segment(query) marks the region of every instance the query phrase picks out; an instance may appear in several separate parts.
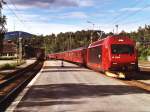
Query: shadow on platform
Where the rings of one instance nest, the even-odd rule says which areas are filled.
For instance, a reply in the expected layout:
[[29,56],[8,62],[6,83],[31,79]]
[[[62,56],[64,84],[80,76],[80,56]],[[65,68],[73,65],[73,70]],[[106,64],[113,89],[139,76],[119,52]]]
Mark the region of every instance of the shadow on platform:
[[57,72],[94,72],[89,70],[84,69],[86,70],[78,69],[55,69],[57,70],[53,69],[55,70],[46,70],[42,71],[42,73],[46,73]]
[[45,69],[51,69],[58,68],[56,69],[63,68],[82,68],[84,67],[76,66],[62,66],[64,67],[60,66],[46,66],[42,68]]
[[62,105],[69,105],[85,103],[86,101],[86,99],[83,100],[85,101],[76,101],[82,98],[97,98],[110,96],[115,95],[119,95],[138,94],[142,94],[147,92],[140,90],[133,87],[128,86],[124,85],[87,85],[83,83],[77,84],[71,83],[67,83],[69,84],[59,84],[41,85],[37,85],[32,87],[19,104],[17,108],[31,107],[38,106],[43,106]]

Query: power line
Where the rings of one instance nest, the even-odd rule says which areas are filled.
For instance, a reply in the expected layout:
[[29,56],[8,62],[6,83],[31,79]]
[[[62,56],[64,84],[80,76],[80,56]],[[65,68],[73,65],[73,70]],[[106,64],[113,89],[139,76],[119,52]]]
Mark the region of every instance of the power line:
[[18,12],[18,9],[12,0],[9,0],[14,7],[16,9],[17,9]]
[[[127,16],[133,13],[132,12],[130,13],[126,11],[127,12],[121,13],[115,17],[113,19],[114,22],[113,23],[117,23],[119,20],[121,20]],[[135,8],[140,2],[137,2],[132,6],[132,9],[134,7]],[[131,6],[130,6],[131,7]]]
[[[135,15],[135,13],[138,13],[138,12],[143,10],[143,8],[139,9],[140,10],[134,11],[134,12],[130,12],[130,13],[129,12],[120,13],[120,15],[118,15],[112,19],[113,22],[112,22],[113,24],[118,24],[118,22],[124,20],[124,19],[127,20],[127,18],[131,17],[132,16]],[[138,1],[132,6],[132,8],[136,8],[136,6],[141,2]],[[144,8],[147,7],[147,5],[146,6],[144,6]],[[149,6],[149,5],[148,5]]]
[[[147,8],[150,7],[150,4],[147,5],[133,13],[131,14],[133,15],[126,17],[129,18],[133,16]],[[126,20],[127,20],[127,19],[126,18]],[[124,22],[124,24],[125,24],[125,23]]]
[[[140,8],[139,10],[129,13],[128,12],[125,14],[125,13],[121,13],[119,16],[118,15],[111,20],[113,21],[112,24],[117,24],[122,21],[124,22],[124,21],[127,21],[129,17],[129,18],[137,14],[138,13],[147,8],[150,6],[150,4],[148,4],[146,3],[146,5],[143,8]],[[136,4],[134,4],[134,8],[136,8],[136,7],[140,2],[139,3],[137,1]],[[145,3],[144,3],[145,4]],[[123,15],[122,14],[123,14]],[[122,15],[122,16],[121,16]]]
[[[13,9],[9,7],[10,6],[6,4],[7,7],[12,13],[20,22],[21,23],[23,23],[21,24],[27,28],[27,29],[31,29],[31,27],[29,27],[25,24],[23,20],[21,19],[20,18]],[[11,0],[9,0],[14,7],[14,8],[18,10],[17,8]]]

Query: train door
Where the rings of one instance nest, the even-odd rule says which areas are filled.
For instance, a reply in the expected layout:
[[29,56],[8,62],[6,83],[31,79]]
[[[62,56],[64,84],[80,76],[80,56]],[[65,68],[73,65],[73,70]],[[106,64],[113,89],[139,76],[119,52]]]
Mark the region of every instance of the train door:
[[101,69],[102,65],[102,46],[97,46],[95,47],[89,48],[89,52],[88,59],[90,65],[92,65],[92,68],[100,69],[99,68]]
[[82,52],[83,65],[86,66],[87,62],[87,49],[83,49]]

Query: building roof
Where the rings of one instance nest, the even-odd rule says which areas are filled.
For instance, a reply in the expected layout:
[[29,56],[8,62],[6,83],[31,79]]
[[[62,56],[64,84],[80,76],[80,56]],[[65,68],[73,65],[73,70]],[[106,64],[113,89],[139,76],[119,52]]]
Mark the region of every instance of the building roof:
[[16,53],[17,51],[17,45],[12,41],[4,41],[3,44],[3,53]]

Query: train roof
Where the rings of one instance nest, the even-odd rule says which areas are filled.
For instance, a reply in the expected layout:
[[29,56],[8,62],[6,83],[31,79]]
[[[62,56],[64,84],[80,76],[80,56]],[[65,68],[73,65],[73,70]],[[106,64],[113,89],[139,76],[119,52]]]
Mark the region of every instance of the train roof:
[[78,48],[66,51],[62,52],[59,53],[62,53],[69,52],[82,50],[88,48],[86,47],[82,47]]
[[89,49],[91,47],[100,45],[104,44],[104,41],[111,41],[112,43],[112,41],[117,39],[118,42],[119,38],[121,43],[122,40],[121,39],[134,42],[133,40],[126,36],[112,35],[113,36],[108,36],[105,38],[92,43],[89,45]]
[[49,55],[53,54],[51,55],[56,54],[57,54],[69,52],[81,50],[88,48],[86,47],[82,47],[78,48],[66,51],[62,52],[52,53]]

